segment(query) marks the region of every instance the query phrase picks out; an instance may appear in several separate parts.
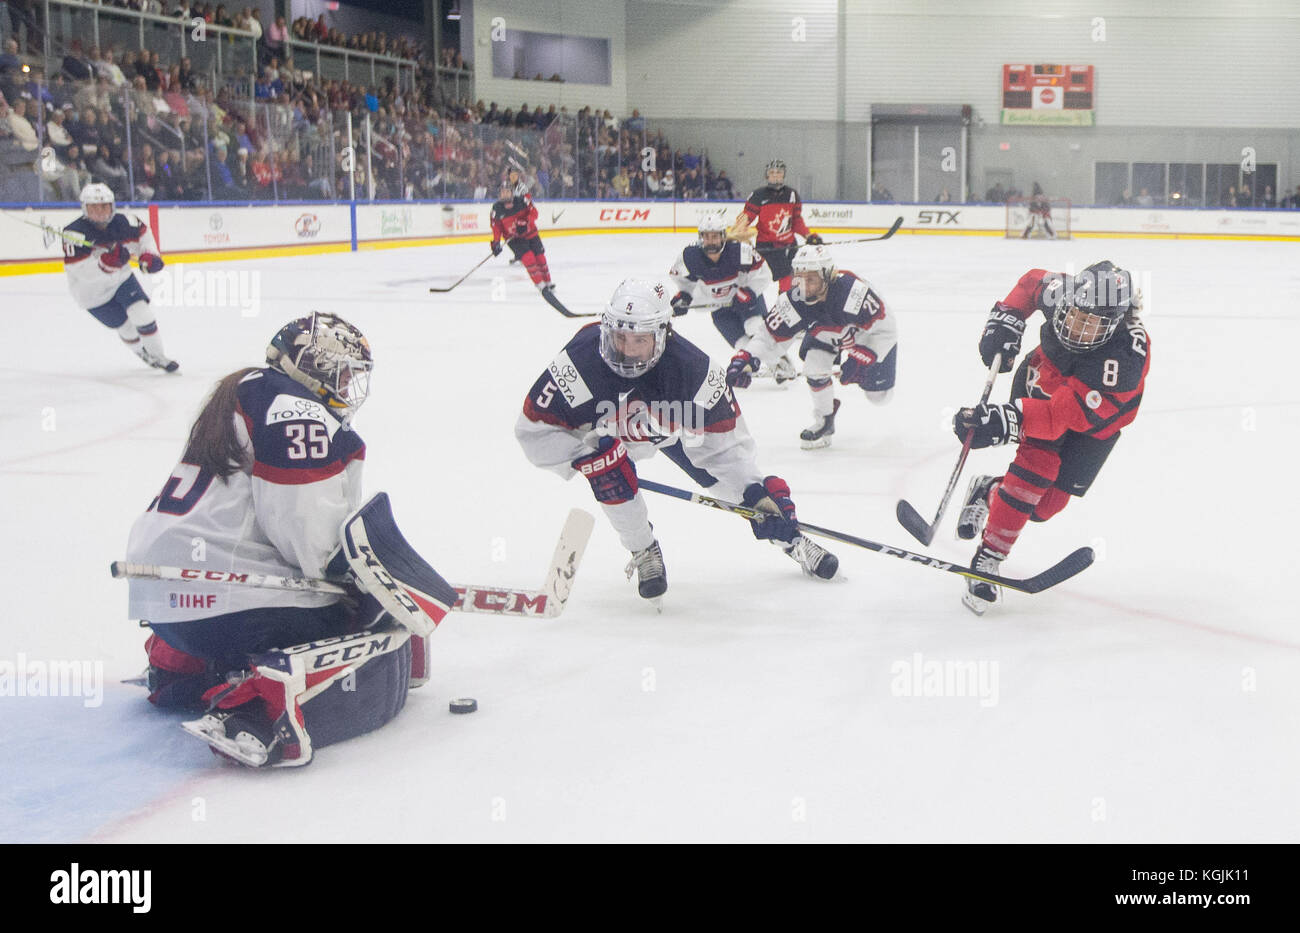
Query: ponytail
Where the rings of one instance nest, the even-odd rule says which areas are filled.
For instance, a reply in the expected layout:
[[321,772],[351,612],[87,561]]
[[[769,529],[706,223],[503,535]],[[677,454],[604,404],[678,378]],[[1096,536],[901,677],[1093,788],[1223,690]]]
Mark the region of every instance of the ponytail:
[[230,475],[243,469],[246,456],[245,450],[236,431],[233,420],[238,402],[237,392],[239,383],[249,374],[257,371],[257,367],[248,367],[229,374],[218,382],[192,427],[183,457],[184,462],[193,464],[223,480]]

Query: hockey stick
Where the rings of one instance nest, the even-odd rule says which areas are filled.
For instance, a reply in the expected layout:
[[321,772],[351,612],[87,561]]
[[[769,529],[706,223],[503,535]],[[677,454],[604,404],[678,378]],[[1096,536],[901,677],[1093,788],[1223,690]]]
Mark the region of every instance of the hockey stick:
[[[579,509],[572,509],[567,518],[541,588],[534,590],[516,589],[492,585],[452,584],[458,595],[453,611],[550,618],[557,618],[564,610],[594,524],[591,514]],[[207,570],[200,568],[183,568],[115,561],[109,566],[113,578],[155,579],[197,583],[235,584],[245,586],[333,595],[348,595],[349,589],[329,580]]]
[[429,292],[434,293],[446,293],[451,291],[464,281],[485,263],[497,254],[490,253],[485,257],[472,268],[462,277],[449,287],[433,287],[429,288]]
[[[1093,563],[1096,556],[1090,547],[1080,548],[1046,570],[1032,577],[1021,579],[978,573],[969,568],[924,555],[799,521],[797,526],[801,532],[809,533],[861,547],[934,569],[948,572],[1030,594],[1039,593],[1079,573]],[[771,514],[685,490],[639,478],[638,487],[735,514],[747,519],[760,521],[773,517]]]
[[95,246],[83,234],[65,231],[50,224],[28,220],[5,211],[5,215],[16,221],[41,230],[47,235],[62,239],[79,247],[90,247]]
[[[903,498],[898,501],[896,507],[896,517],[899,522],[912,536],[925,545],[930,545],[951,497],[955,489],[971,448],[974,434],[973,429],[967,433],[960,455],[951,475],[933,521],[927,524],[914,507]],[[996,353],[991,362],[980,401],[980,406],[986,404],[1001,366],[1002,353]]]
[[865,242],[874,242],[888,240],[897,232],[903,223],[904,218],[899,216],[888,230],[882,235],[855,239],[831,241],[824,243],[828,246],[833,246]]
[[570,318],[582,318],[599,316],[599,312],[583,313],[576,313],[569,310],[554,294],[552,290],[548,289],[544,289],[540,291],[544,300],[563,315]]

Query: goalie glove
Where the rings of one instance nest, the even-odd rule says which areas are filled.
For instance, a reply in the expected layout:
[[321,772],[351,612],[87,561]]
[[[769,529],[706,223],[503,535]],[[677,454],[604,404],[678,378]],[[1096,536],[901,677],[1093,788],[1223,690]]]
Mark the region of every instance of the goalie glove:
[[979,353],[985,367],[989,367],[995,355],[1001,352],[1002,358],[999,372],[1008,372],[1013,368],[1015,359],[1020,350],[1021,340],[1026,327],[1026,320],[999,302],[992,307],[979,343]]
[[756,538],[762,540],[776,540],[789,545],[798,534],[797,517],[788,484],[778,476],[768,476],[760,483],[751,483],[743,492],[742,503],[746,507],[772,514],[760,520],[750,519],[751,527]]
[[973,432],[971,444],[972,450],[1012,443],[1019,443],[1021,436],[1021,411],[1013,404],[981,404],[973,408],[961,408],[953,418],[953,429],[958,439],[964,442],[968,432]]
[[638,483],[635,468],[622,441],[618,438],[605,436],[600,440],[595,453],[572,461],[572,467],[587,479],[591,485],[596,500],[602,504],[613,505],[621,504],[632,500],[638,492]]
[[727,385],[734,388],[746,388],[751,384],[753,374],[759,369],[761,362],[758,358],[753,356],[748,351],[742,350],[734,355],[728,367],[725,377]]

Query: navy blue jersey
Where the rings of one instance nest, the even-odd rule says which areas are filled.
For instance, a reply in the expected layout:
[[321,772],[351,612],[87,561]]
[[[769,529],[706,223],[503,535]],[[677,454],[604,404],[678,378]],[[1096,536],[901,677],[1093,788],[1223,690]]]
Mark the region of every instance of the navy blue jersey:
[[356,432],[346,428],[325,403],[304,386],[275,369],[267,368],[244,379],[238,386],[238,412],[244,419],[253,448],[252,475],[274,483],[295,485],[315,482],[342,472],[351,461],[365,458],[365,445]]
[[696,244],[685,247],[668,274],[681,294],[690,295],[697,286],[703,290],[709,300],[721,304],[730,303],[741,289],[748,289],[750,294],[742,300],[751,300],[770,284],[770,276],[762,256],[749,244],[738,241],[727,241],[715,262]]
[[777,340],[789,340],[803,331],[816,335],[826,330],[841,331],[851,326],[864,331],[887,315],[884,302],[867,281],[850,272],[840,271],[827,289],[826,297],[813,304],[795,299],[790,289],[791,281],[788,277],[780,282],[781,295],[766,316],[767,329]]

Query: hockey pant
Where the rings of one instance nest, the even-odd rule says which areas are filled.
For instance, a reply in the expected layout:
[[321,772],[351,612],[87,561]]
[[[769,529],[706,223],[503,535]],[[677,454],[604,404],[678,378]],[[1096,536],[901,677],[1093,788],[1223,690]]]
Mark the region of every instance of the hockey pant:
[[544,254],[544,248],[539,236],[534,236],[530,238],[521,238],[517,237],[507,240],[507,244],[516,258],[523,264],[533,284],[542,285],[551,282],[547,261]]
[[733,348],[740,349],[757,330],[750,322],[756,320],[758,325],[762,326],[762,318],[768,313],[764,297],[758,294],[753,300],[746,302],[735,300],[727,307],[712,312],[712,321],[719,332]]
[[[833,367],[839,355],[839,348],[809,331],[802,340],[798,355],[804,363],[803,372],[811,393],[814,415],[820,419],[831,415],[834,409]],[[858,383],[869,400],[876,404],[883,404],[891,398],[896,376],[897,346],[895,345],[884,357],[871,365],[867,370],[865,382]]]
[[778,282],[791,274],[793,259],[798,249],[798,244],[780,246],[759,242],[756,246],[756,250],[769,266],[773,280]]
[[165,356],[155,316],[150,307],[149,298],[133,273],[122,284],[108,302],[94,308],[88,309],[90,314],[106,326],[117,331],[119,337],[133,353],[143,358],[141,347],[156,359]]

